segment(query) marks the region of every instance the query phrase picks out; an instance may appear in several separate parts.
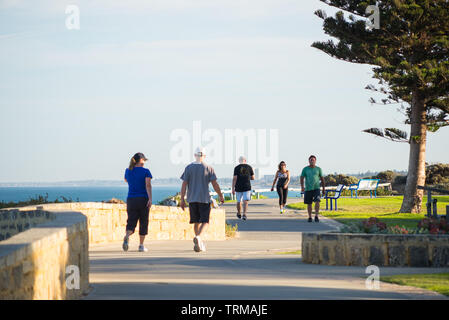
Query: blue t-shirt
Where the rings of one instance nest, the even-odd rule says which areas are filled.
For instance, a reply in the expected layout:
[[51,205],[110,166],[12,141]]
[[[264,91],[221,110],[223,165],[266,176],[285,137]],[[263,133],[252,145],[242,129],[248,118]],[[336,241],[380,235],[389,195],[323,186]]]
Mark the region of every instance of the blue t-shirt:
[[146,183],[145,181],[147,177],[152,178],[152,175],[149,169],[142,167],[134,167],[134,170],[125,169],[125,178],[128,183],[129,187],[128,192],[128,198],[142,197],[149,198],[146,190]]

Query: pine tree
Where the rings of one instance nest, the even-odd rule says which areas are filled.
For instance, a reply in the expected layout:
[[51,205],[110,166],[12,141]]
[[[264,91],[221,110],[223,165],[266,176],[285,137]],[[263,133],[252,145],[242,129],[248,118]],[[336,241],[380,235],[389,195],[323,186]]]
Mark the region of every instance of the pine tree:
[[[384,94],[387,97],[379,102],[386,105],[400,103],[406,119],[405,123],[410,125],[410,134],[394,128],[379,129],[374,127],[363,131],[395,141],[408,142],[410,146],[408,173],[403,201],[400,212],[421,212],[423,190],[418,190],[416,186],[425,184],[425,156],[427,131],[435,132],[449,123],[449,0],[396,0],[388,1],[320,0],[328,5],[341,9],[332,17],[327,17],[323,10],[318,10],[314,13],[322,19],[324,32],[339,41],[315,42],[311,45],[334,57],[348,62],[373,65],[373,78],[379,80],[377,86],[369,85],[365,88]],[[378,103],[375,99],[371,98],[371,103]],[[377,26],[372,22],[378,22]]]

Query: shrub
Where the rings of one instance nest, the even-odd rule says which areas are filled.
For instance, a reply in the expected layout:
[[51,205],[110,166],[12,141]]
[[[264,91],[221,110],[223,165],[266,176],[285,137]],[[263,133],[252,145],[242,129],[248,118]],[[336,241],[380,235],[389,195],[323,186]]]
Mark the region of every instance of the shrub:
[[383,233],[387,233],[388,230],[386,224],[380,221],[375,217],[372,217],[368,219],[360,222],[358,222],[352,223],[344,226],[340,231],[340,232],[347,233],[369,233],[373,234]]
[[345,174],[331,174],[324,177],[325,182],[326,186],[336,186],[340,184],[346,185],[349,186],[350,184],[354,184],[358,183],[358,179],[356,177],[344,175]]
[[392,183],[395,179],[397,177],[397,173],[393,172],[395,171],[388,170],[387,171],[383,171],[378,173],[376,177],[376,178],[381,180],[379,181],[382,183]]
[[445,218],[446,217],[442,217],[439,219],[429,218],[425,218],[420,221],[417,226],[418,229],[424,232],[427,232],[431,234],[449,234],[449,224]]

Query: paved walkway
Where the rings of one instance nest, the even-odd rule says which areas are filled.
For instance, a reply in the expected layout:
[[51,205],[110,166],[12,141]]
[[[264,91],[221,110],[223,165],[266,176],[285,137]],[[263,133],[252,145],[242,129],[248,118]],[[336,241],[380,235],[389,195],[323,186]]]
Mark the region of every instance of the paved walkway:
[[[320,223],[307,223],[306,213],[292,210],[280,216],[275,199],[251,201],[247,222],[236,219],[235,204],[225,204],[228,223],[238,224],[239,237],[231,240],[207,242],[207,252],[194,253],[192,241],[147,241],[148,253],[137,253],[138,243],[131,241],[130,252],[122,252],[121,243],[94,246],[90,252],[90,281],[93,289],[86,299],[279,299],[440,299],[445,297],[425,290],[381,283],[380,290],[368,290],[365,285],[365,269],[360,267],[341,267],[303,264],[299,254],[283,254],[301,249],[301,232],[310,231],[325,232],[335,229],[335,221],[323,218]],[[448,269],[399,268],[381,268],[381,275],[408,273],[448,272]]]

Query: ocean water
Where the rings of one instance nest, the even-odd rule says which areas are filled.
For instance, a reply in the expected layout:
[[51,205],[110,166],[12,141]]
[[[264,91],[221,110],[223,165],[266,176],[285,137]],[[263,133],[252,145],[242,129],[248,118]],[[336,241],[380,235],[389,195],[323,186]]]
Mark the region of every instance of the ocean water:
[[[105,186],[94,186],[96,187],[80,186],[79,187],[71,186],[61,187],[0,187],[0,202],[11,202],[25,201],[31,198],[36,198],[40,195],[45,196],[48,194],[48,200],[51,201],[58,199],[62,201],[62,196],[73,201],[88,202],[97,202],[106,201],[114,198],[122,200],[126,202],[128,187],[126,186],[113,186],[109,187]],[[175,194],[180,191],[180,186],[161,186],[153,185],[153,203],[157,204],[160,201]],[[275,190],[274,192],[263,193],[261,194],[269,198],[277,198],[278,196]],[[297,192],[290,191],[288,196],[291,198],[296,198],[301,195]]]
[[[107,187],[103,186],[93,187],[82,186],[78,187],[70,186],[65,187],[0,187],[0,201],[6,202],[13,201],[13,202],[29,200],[31,198],[37,198],[38,195],[46,196],[48,193],[48,200],[53,201],[56,199],[62,200],[61,196],[74,201],[87,202],[97,202],[106,201],[114,198],[126,201],[128,190],[127,186],[120,187],[122,186]],[[153,186],[153,204],[175,194],[180,191],[180,187],[172,186]]]

